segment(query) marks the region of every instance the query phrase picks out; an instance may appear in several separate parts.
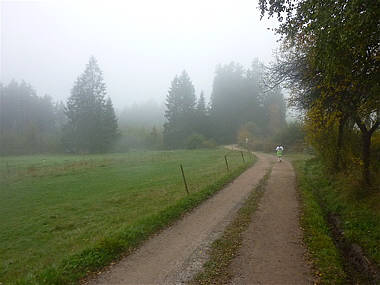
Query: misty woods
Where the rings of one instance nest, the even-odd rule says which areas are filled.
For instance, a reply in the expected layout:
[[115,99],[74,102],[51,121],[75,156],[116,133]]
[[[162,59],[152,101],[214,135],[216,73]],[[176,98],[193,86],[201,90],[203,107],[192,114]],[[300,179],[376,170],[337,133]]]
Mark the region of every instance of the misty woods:
[[273,138],[278,137],[286,127],[285,115],[286,109],[283,95],[279,89],[267,90],[264,86],[264,66],[256,59],[248,70],[236,63],[217,66],[214,79],[212,93],[208,103],[203,92],[197,96],[189,75],[184,71],[172,80],[164,105],[150,102],[125,108],[117,117],[110,98],[107,94],[106,86],[102,73],[95,58],[91,57],[83,72],[76,80],[66,103],[56,103],[48,96],[39,97],[31,86],[24,82],[19,83],[14,80],[5,86],[1,86],[0,141],[2,155],[56,152],[83,153],[95,153],[111,151],[126,151],[132,148],[161,149],[214,147],[218,144],[223,144],[248,141],[258,149],[271,148]]
[[264,66],[256,60],[249,69],[245,70],[241,65],[234,63],[217,66],[210,102],[206,105],[205,98],[203,93],[197,98],[191,81],[188,74],[184,71],[180,76],[176,76],[173,80],[166,99],[166,108],[165,117],[167,121],[164,125],[164,144],[170,148],[185,148],[208,147],[217,144],[241,143],[245,142],[247,137],[250,144],[254,143],[256,149],[272,148],[271,140],[279,135],[286,126],[285,116],[286,112],[286,105],[280,89],[267,90],[264,85]]
[[71,95],[68,99],[66,105],[59,103],[54,104],[49,96],[39,97],[30,85],[24,82],[19,83],[12,81],[6,86],[1,86],[1,104],[0,122],[1,126],[0,141],[2,155],[15,154],[25,154],[51,152],[92,153],[108,151],[119,135],[116,118],[111,99],[106,97],[106,88],[101,71],[94,57],[91,57],[83,73],[77,79],[71,91]]
[[59,139],[60,135],[60,130],[65,122],[64,108],[63,104],[54,104],[50,96],[39,97],[31,86],[23,81],[19,83],[12,81],[6,86],[0,86],[0,154],[4,155],[13,154],[22,154],[61,151],[60,143]]

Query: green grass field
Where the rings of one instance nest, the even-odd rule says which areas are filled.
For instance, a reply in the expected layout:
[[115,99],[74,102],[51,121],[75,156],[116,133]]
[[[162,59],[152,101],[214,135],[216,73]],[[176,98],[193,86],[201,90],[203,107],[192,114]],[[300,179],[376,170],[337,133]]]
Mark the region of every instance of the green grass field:
[[[223,155],[228,154],[230,169],[230,175],[244,166],[240,153],[221,149],[209,150],[146,152],[131,152],[123,154],[93,155],[78,156],[70,155],[48,155],[9,157],[2,157],[0,163],[0,283],[12,282],[20,278],[25,280],[36,272],[41,272],[48,267],[56,266],[73,256],[77,256],[111,237],[119,236],[129,225],[134,225],[177,204],[186,196],[179,165],[183,164],[191,195],[213,185],[218,185],[218,181],[226,181],[227,173]],[[252,163],[252,156],[245,155],[245,160]]]

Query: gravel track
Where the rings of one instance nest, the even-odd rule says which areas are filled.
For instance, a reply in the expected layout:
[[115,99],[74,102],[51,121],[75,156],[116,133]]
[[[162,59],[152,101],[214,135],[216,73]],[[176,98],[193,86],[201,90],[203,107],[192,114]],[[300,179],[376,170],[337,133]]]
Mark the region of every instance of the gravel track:
[[231,268],[234,278],[231,284],[313,284],[310,268],[305,257],[306,251],[302,242],[302,231],[299,224],[299,204],[295,184],[295,174],[291,164],[286,161],[280,162],[276,162],[274,166],[259,207],[253,216],[252,221],[248,229],[243,235],[243,243],[238,256],[232,262]]

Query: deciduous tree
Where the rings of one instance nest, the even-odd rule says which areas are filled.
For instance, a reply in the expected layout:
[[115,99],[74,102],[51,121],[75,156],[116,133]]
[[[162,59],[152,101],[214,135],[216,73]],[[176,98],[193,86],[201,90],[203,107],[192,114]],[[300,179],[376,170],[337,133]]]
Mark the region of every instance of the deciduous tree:
[[[307,110],[319,108],[323,113],[327,113],[336,118],[340,125],[337,132],[341,134],[345,123],[351,120],[355,122],[361,133],[363,169],[362,180],[366,185],[370,184],[369,167],[370,169],[371,136],[379,128],[380,122],[379,114],[380,104],[379,88],[380,74],[379,54],[380,48],[380,10],[376,1],[368,0],[342,0],[332,1],[306,0],[297,1],[293,0],[259,0],[262,15],[277,16],[280,23],[276,31],[283,38],[285,47],[294,54],[289,62],[291,67],[298,67],[299,69],[288,76],[284,73],[286,79],[290,79],[298,89],[292,102],[297,102]],[[341,136],[337,141],[338,150],[341,143]]]

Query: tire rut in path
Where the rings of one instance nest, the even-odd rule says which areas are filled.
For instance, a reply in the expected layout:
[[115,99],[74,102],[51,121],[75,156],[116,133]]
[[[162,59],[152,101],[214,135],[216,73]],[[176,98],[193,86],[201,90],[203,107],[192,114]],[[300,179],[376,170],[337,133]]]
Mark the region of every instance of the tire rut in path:
[[305,259],[305,255],[306,251],[302,242],[302,232],[299,225],[299,204],[295,184],[295,174],[290,162],[284,161],[274,165],[263,196],[261,199],[259,207],[253,216],[252,221],[248,229],[243,235],[243,243],[238,255],[233,261],[231,265],[231,269],[233,276],[232,284],[313,284],[313,280],[311,276],[311,271]]
[[244,201],[269,168],[273,157],[263,154],[257,154],[259,160],[250,168],[223,189],[204,202],[173,225],[150,239],[132,254],[126,257],[95,278],[85,283],[90,284],[177,284],[190,280],[199,270],[208,257],[204,254],[210,245],[223,231],[225,227],[231,220]]

